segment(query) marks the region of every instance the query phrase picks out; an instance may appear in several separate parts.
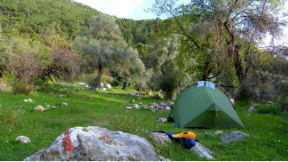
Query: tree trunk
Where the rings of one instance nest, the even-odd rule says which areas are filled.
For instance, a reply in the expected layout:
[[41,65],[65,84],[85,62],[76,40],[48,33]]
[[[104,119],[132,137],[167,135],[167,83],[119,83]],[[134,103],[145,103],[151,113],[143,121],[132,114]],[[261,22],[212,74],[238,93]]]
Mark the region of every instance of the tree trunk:
[[127,82],[123,82],[123,90],[127,91]]
[[233,60],[236,74],[238,79],[240,83],[244,83],[242,82],[244,81],[246,77],[245,77],[243,65],[242,61],[240,57],[239,51],[239,47],[236,43],[234,46],[234,51],[235,49],[234,53]]
[[100,62],[99,60],[98,73],[98,74],[96,78],[95,79],[94,86],[96,90],[100,82],[100,79],[103,73],[103,66]]
[[250,100],[250,91],[249,87],[246,82],[246,75],[244,71],[243,63],[241,59],[241,57],[239,53],[239,49],[240,49],[238,45],[236,44],[235,43],[233,51],[234,50],[233,60],[236,74],[236,75],[239,81],[242,90],[239,92],[241,92],[238,97],[239,100],[243,100],[247,99]]
[[203,68],[203,72],[202,70],[203,73],[201,77],[202,82],[203,81],[207,81],[209,76],[212,71],[212,68],[208,67],[210,66],[210,62],[205,62],[205,66]]

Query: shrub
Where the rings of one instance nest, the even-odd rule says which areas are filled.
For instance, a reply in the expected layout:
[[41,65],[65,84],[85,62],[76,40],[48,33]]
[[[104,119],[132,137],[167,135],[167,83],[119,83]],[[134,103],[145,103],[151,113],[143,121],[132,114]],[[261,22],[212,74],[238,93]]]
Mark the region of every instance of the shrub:
[[114,78],[111,84],[114,88],[115,87],[121,85],[121,82],[119,81],[115,78],[115,80]]
[[89,76],[87,80],[87,83],[90,87],[94,87],[95,81],[95,77],[91,76]]
[[14,81],[14,83],[12,85],[12,89],[15,94],[19,94],[18,93],[27,95],[33,91],[33,85],[29,84],[28,81],[21,79],[19,80]]
[[280,107],[277,105],[261,105],[256,108],[256,112],[262,114],[267,114],[280,115],[281,113],[281,107]]
[[6,126],[15,126],[17,123],[18,119],[21,109],[17,108],[19,107],[14,106],[6,108],[5,108],[2,106],[0,106],[0,125],[2,125],[2,124]]
[[164,92],[165,96],[165,98],[169,98],[172,99],[173,97],[173,92],[176,90],[177,86],[177,78],[174,76],[161,76],[160,78],[159,76],[158,83],[158,87]]
[[46,93],[51,93],[53,92],[57,93],[55,92],[60,92],[60,88],[61,89],[59,86],[52,84],[48,84],[50,83],[40,80],[35,83],[35,84],[37,88],[35,89],[39,92]]

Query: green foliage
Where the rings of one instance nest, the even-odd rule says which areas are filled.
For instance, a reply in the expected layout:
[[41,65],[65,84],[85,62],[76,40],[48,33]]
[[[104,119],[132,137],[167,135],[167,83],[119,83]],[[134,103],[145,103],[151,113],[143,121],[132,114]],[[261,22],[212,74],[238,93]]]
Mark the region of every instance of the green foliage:
[[262,114],[269,114],[278,115],[282,114],[281,109],[282,108],[278,105],[260,105],[256,107],[256,112]]
[[36,89],[38,92],[47,93],[59,93],[62,91],[59,89],[62,89],[58,86],[53,84],[49,84],[47,81],[39,80],[35,83]]
[[33,84],[29,83],[27,80],[21,79],[18,79],[14,80],[14,81],[12,85],[12,91],[16,94],[23,94],[27,95],[32,92],[34,88]]
[[21,112],[21,109],[17,106],[13,106],[5,107],[2,105],[0,105],[0,128],[4,126],[9,126],[10,128],[14,128],[18,123],[19,116]]
[[83,5],[79,3],[66,0],[56,0],[58,1],[50,0],[10,0],[12,1],[0,0],[0,10],[3,15],[2,19],[5,20],[2,24],[3,28],[16,25],[20,26],[19,31],[20,33],[24,33],[39,40],[39,37],[35,34],[41,34],[42,29],[48,28],[55,21],[60,27],[60,32],[62,36],[65,36],[70,39],[73,39],[76,33],[75,31],[82,30],[87,30],[89,26],[88,22],[90,21],[91,17],[99,14],[99,12],[93,9],[86,5]]

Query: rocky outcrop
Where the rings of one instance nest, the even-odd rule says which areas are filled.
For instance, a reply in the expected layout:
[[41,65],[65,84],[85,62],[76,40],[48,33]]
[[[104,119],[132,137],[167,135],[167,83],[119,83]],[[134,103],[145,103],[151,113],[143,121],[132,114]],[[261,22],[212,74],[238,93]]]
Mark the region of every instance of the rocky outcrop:
[[145,139],[141,137],[119,131],[109,131],[104,128],[91,126],[87,127],[75,127],[65,131],[64,133],[57,137],[55,141],[51,145],[44,149],[26,158],[25,161],[38,161],[42,160],[47,161],[67,161],[74,160],[87,161],[89,160],[96,161],[154,161],[158,160],[153,146]]

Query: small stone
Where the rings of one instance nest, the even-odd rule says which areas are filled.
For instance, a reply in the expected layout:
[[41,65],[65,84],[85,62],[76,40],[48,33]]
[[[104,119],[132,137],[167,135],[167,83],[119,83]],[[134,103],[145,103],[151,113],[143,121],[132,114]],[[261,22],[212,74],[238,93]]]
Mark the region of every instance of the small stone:
[[40,110],[42,112],[46,110],[43,106],[39,105],[33,109],[35,110],[33,111]]
[[106,88],[101,88],[101,90],[106,91]]
[[213,135],[209,133],[205,133],[205,138],[211,138],[212,136]]
[[33,100],[29,98],[28,101],[29,102],[33,102]]
[[247,116],[250,116],[250,114],[247,114]]
[[134,103],[133,108],[139,109],[141,107],[137,104],[135,104]]
[[272,101],[268,101],[267,104],[274,104],[274,102]]
[[140,97],[138,97],[138,99],[143,99]]
[[85,85],[85,88],[88,89],[90,88],[89,85]]
[[62,105],[67,106],[68,104],[64,102],[63,101]]
[[214,134],[214,135],[223,134],[223,131],[216,131]]
[[133,98],[130,102],[130,103],[134,103],[135,102]]
[[28,143],[32,141],[27,137],[23,136],[20,136],[15,139],[18,140],[19,140],[23,143]]
[[138,103],[141,104],[142,104],[142,102]]
[[172,109],[170,107],[166,106],[165,109],[166,111],[170,111]]
[[64,96],[62,95],[58,96],[60,97]]
[[56,106],[52,106],[52,108],[56,108]]
[[26,99],[24,99],[24,102],[28,102],[28,100]]
[[130,107],[126,107],[126,109],[133,109]]
[[250,106],[249,110],[247,111],[250,112],[254,112],[256,110],[254,106]]

